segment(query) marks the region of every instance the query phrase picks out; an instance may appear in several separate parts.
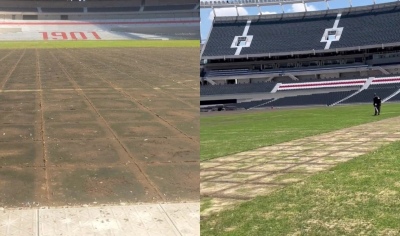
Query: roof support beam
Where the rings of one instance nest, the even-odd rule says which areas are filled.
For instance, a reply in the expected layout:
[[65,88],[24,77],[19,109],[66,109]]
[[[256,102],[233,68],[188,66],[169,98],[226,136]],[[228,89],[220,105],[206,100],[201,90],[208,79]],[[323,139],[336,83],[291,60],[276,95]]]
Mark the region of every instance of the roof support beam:
[[328,11],[330,8],[327,0],[325,0],[325,1]]
[[219,8],[234,7],[234,5],[236,5],[240,4],[241,7],[256,7],[257,5],[264,6],[276,6],[282,4],[286,4],[307,3],[330,1],[331,0],[224,0],[220,1],[212,0],[200,0],[200,8]]
[[257,7],[259,11],[259,15],[262,15],[262,13],[261,9],[259,5],[257,5]]
[[279,2],[279,4],[281,7],[282,13],[285,13],[284,9],[281,2],[280,4]]

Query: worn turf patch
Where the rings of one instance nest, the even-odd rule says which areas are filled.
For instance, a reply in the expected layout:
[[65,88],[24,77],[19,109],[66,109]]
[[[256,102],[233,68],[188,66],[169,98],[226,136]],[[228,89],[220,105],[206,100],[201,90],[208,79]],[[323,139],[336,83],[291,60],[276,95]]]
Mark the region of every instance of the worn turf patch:
[[65,203],[73,204],[98,202],[99,203],[119,203],[120,201],[129,202],[144,201],[151,197],[151,194],[146,194],[146,189],[130,170],[125,167],[118,167],[114,166],[111,168],[80,168],[72,170],[62,169],[52,169],[48,172],[51,177],[51,187],[52,203],[55,204]]
[[[400,152],[400,142],[397,142],[334,167],[329,171],[314,175],[304,181],[262,197],[258,197],[252,200],[239,205],[233,209],[224,211],[208,216],[203,217],[201,223],[201,235],[396,235],[400,230],[398,223],[400,219],[400,215],[398,211],[400,207],[400,174],[398,153]],[[207,201],[203,201],[203,208],[207,208]]]

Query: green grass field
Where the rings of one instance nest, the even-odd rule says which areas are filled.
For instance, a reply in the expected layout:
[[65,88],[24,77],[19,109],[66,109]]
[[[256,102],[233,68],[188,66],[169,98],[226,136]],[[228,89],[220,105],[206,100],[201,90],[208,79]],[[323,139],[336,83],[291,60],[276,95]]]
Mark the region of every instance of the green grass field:
[[122,40],[118,41],[96,40],[90,40],[68,41],[62,40],[64,41],[6,41],[0,42],[0,49],[13,49],[36,48],[105,48],[128,47],[191,47],[200,47],[200,44],[198,40]]
[[373,116],[373,105],[366,105],[346,106],[282,110],[267,110],[264,112],[249,112],[237,114],[223,113],[220,115],[207,116],[201,117],[201,161],[239,152],[255,149],[262,146],[266,146],[327,132],[383,119],[400,115],[400,104],[382,104],[382,114],[379,116]]
[[[400,142],[395,142],[368,154],[361,156],[309,177],[303,181],[289,186],[265,196],[259,196],[254,199],[243,203],[231,209],[201,217],[201,235],[227,235],[231,236],[276,235],[400,235]],[[232,153],[290,140],[396,116],[400,116],[400,104],[383,104],[381,117],[372,116],[373,110],[372,105],[361,105],[325,108],[315,108],[291,110],[277,110],[265,112],[253,112],[249,113],[211,116],[201,118],[201,155],[203,160]],[[207,208],[209,204],[209,199],[202,199],[202,210]]]

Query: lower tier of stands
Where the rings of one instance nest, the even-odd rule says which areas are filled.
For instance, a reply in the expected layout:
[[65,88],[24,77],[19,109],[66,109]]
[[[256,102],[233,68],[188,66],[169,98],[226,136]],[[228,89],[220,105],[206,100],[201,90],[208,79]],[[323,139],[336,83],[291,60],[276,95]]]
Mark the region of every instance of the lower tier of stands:
[[370,102],[372,105],[372,100],[374,96],[374,94],[376,94],[382,99],[384,99],[392,94],[398,90],[398,88],[370,88],[363,90],[357,94],[342,102],[342,104],[359,103],[366,103]]
[[273,100],[274,99],[265,99],[267,100],[262,100],[256,101],[244,102],[235,104],[231,104],[238,108],[242,108],[247,109],[258,107],[264,104],[266,104]]
[[[278,99],[265,105],[267,107],[275,107],[292,106],[296,106],[319,105],[327,105],[327,106],[332,104],[343,99],[351,94],[356,92],[356,90],[351,90],[349,91],[343,91],[324,93],[306,95],[302,95],[290,97],[286,97]],[[265,106],[261,106],[259,107],[263,107]]]
[[[280,107],[291,106],[304,106],[321,105],[326,106],[346,104],[363,103],[371,103],[375,94],[379,96],[385,102],[400,101],[400,78],[395,76],[389,76],[387,81],[383,77],[367,79],[350,80],[345,81],[347,86],[337,86],[335,87],[330,85],[327,87],[326,83],[317,83],[321,86],[317,86],[308,88],[310,83],[304,83],[306,91],[298,88],[280,91],[279,87],[276,93],[270,92],[277,86],[283,86],[286,84],[277,84],[272,82],[262,83],[239,84],[225,85],[211,85],[201,86],[201,95],[218,97],[218,95],[230,95],[237,100],[240,97],[248,99],[252,97],[251,93],[255,93],[252,101],[233,104],[228,104],[239,108],[243,108],[247,109],[252,108]],[[264,92],[266,96],[260,97]],[[239,95],[238,98],[234,96]]]
[[[338,104],[368,103],[371,103],[375,93],[383,100],[398,91],[400,89],[396,87],[387,87],[385,88],[374,88],[362,90],[361,92],[357,93],[357,90],[342,91],[322,93],[314,94],[293,96],[276,99],[270,99],[246,102],[239,103],[235,104],[230,104],[238,108],[242,108],[246,109],[255,108],[278,107],[301,106],[307,106],[320,105],[329,106],[340,101],[342,101]],[[400,93],[399,93],[387,100],[390,102],[396,102],[400,101]],[[353,96],[349,96],[353,94]],[[348,97],[348,99],[344,99]]]

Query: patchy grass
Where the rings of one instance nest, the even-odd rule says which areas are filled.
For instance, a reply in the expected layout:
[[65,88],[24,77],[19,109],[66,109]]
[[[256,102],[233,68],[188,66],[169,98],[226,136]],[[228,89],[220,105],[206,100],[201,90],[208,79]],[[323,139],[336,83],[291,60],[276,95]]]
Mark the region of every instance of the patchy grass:
[[201,212],[211,207],[212,205],[211,198],[202,198],[201,201],[201,205],[200,210]]
[[252,112],[237,114],[233,114],[226,112],[220,113],[221,115],[201,117],[201,160],[205,160],[240,152],[255,149],[262,146],[266,146],[332,131],[396,116],[400,116],[400,104],[383,104],[381,116],[373,116],[373,109],[372,105],[358,105],[331,107],[283,110],[268,110],[264,112]]
[[69,41],[0,41],[0,49],[12,49],[45,48],[104,48],[137,47],[179,47],[177,48],[186,47],[200,47],[200,44],[198,40],[118,40],[113,41],[103,40],[84,40],[74,41]]
[[400,161],[398,157],[400,152],[400,142],[396,142],[370,153],[341,164],[326,172],[322,172],[312,176],[306,180],[275,192],[267,196],[259,197],[239,205],[233,209],[224,211],[209,216],[201,217],[201,235],[334,235],[400,235],[400,227],[398,223],[400,221]]

